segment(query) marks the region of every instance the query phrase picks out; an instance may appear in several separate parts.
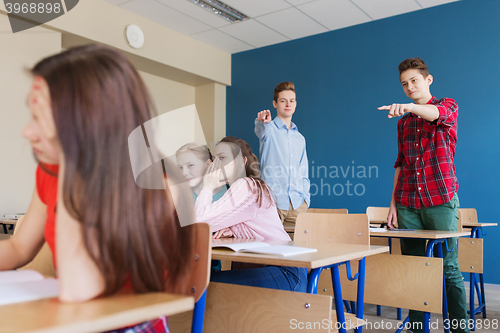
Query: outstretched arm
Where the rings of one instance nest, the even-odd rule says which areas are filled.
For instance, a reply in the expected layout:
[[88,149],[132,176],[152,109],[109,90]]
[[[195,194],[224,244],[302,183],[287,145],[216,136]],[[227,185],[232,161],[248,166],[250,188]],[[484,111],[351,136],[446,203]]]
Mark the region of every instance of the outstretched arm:
[[255,121],[255,133],[259,139],[260,140],[264,140],[266,135],[266,124],[269,124],[271,121],[271,114],[269,110],[262,110],[264,111],[260,111],[257,115],[257,119]]
[[376,108],[379,110],[389,110],[388,118],[398,117],[403,115],[406,113],[410,112],[422,118],[431,122],[439,118],[439,111],[437,107],[433,105],[427,104],[423,105],[411,103],[405,104],[399,104],[395,103],[390,105],[383,106]]
[[0,270],[5,270],[16,269],[23,266],[31,261],[36,255],[44,244],[44,232],[46,217],[46,205],[41,201],[35,188],[29,207],[25,216],[24,216],[22,224],[16,227],[16,232],[10,239],[6,240],[0,241]]

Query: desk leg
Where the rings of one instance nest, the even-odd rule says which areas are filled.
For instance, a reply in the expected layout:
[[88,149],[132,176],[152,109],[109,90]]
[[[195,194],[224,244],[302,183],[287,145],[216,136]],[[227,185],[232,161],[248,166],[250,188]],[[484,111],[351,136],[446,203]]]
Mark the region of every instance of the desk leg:
[[[439,258],[443,258],[442,243],[447,240],[438,239],[428,240],[426,252],[427,257],[433,257],[433,250],[435,245],[438,244],[437,250]],[[443,312],[443,322],[449,322],[449,318],[447,302],[446,290],[446,286],[444,272],[444,266],[443,268],[443,291],[442,296]],[[429,329],[430,321],[430,313],[424,312],[424,333],[426,328]],[[445,326],[443,331],[446,333],[450,332],[449,328]]]
[[[443,311],[442,309],[443,315],[443,321],[444,323],[449,322],[449,316],[448,312],[447,299],[446,286],[444,274],[444,267],[443,270],[443,288],[442,299],[443,307],[442,305]],[[442,242],[438,244],[437,248],[438,256],[439,258],[443,258],[443,255]],[[445,325],[444,331],[447,333],[451,332],[450,331]]]
[[195,304],[193,315],[192,326],[191,333],[199,333],[203,332],[203,328],[205,311],[206,300],[207,290],[205,290],[203,294],[200,298]]
[[[366,262],[366,257],[365,257],[359,261],[358,272],[357,298],[357,302],[356,317],[362,320],[363,319],[364,301],[365,274]],[[359,326],[361,327],[354,329],[355,333],[362,333],[363,326]]]
[[[337,319],[339,331],[341,333],[346,333],[346,329],[345,318],[343,303],[342,292],[340,282],[340,277],[338,264],[336,264],[331,267],[332,280],[333,284],[334,297],[336,309]],[[363,300],[358,305],[358,310],[363,308],[362,304]],[[359,281],[358,284],[359,287]],[[358,300],[359,303],[359,297]]]
[[471,331],[475,331],[475,309],[474,300],[475,296],[474,294],[476,281],[475,280],[475,273],[470,273],[470,286],[469,305],[470,308],[469,313],[470,319],[472,320],[473,326],[471,330]]
[[429,312],[424,312],[423,329],[423,333],[430,333],[430,324],[431,316]]
[[321,268],[316,268],[311,270],[308,275],[307,293],[313,294],[317,294],[318,283],[320,275],[323,269],[323,267],[319,267]]
[[482,312],[483,316],[483,318],[486,318],[486,305],[485,300],[484,283],[483,275],[481,272],[479,275],[481,294],[481,302],[483,306]]
[[[486,305],[485,301],[484,284],[484,280],[483,275],[482,273],[478,273],[479,277],[480,293],[478,290],[478,300],[480,308],[482,305],[482,310],[483,318],[486,318]],[[479,233],[481,228],[477,227],[473,227],[471,231],[471,238],[480,238],[480,234]],[[473,286],[472,281],[470,285],[471,291],[472,291]],[[474,309],[474,303],[471,303],[470,307]],[[477,284],[477,279],[475,279],[475,283]],[[473,273],[470,274],[473,275]]]

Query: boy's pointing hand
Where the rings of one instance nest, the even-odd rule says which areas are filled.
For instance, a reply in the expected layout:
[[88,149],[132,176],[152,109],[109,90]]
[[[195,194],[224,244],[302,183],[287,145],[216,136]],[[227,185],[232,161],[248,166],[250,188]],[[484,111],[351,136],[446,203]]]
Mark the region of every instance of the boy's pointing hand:
[[378,107],[377,109],[380,110],[389,110],[388,118],[398,117],[403,115],[408,112],[412,112],[413,103],[403,104],[396,104],[396,103],[391,105]]
[[271,114],[269,110],[264,110],[260,112],[259,112],[257,116],[257,119],[265,123],[269,123],[271,120]]

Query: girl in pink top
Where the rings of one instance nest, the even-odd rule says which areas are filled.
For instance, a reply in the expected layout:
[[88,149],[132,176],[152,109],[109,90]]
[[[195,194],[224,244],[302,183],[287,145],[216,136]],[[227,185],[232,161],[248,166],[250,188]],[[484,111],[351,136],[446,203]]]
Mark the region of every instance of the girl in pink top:
[[[215,233],[213,238],[228,237],[264,240],[278,240],[287,241],[291,240],[283,227],[277,211],[276,205],[270,190],[266,183],[259,178],[258,171],[258,162],[249,145],[244,140],[229,136],[222,139],[217,145],[214,151],[215,159],[208,169],[204,177],[203,187],[196,201],[195,207],[196,221],[210,224]],[[212,274],[211,281],[271,288],[275,289],[301,291],[305,292],[307,283],[307,272],[305,268],[269,266],[264,267],[217,272]],[[223,197],[214,203],[212,197],[213,190],[227,182],[230,187]]]

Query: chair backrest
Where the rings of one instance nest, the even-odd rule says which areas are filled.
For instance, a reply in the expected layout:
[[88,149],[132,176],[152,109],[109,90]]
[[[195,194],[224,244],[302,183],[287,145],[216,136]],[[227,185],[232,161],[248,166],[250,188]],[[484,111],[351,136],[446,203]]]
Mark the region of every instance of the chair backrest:
[[338,214],[348,214],[348,209],[343,208],[337,209],[327,209],[313,208],[309,208],[307,211],[307,212],[312,213],[319,213]]
[[301,242],[322,242],[370,245],[369,226],[368,216],[365,214],[335,214],[313,213],[301,213],[297,218],[295,229],[294,241]]
[[387,222],[387,218],[389,211],[389,207],[367,207],[366,212],[368,216],[370,222],[383,222],[383,223]]
[[211,242],[212,236],[209,225],[205,223],[196,223],[183,227],[192,229],[195,235],[194,238],[194,250],[192,259],[192,272],[187,289],[185,293],[187,295],[193,296],[196,303],[207,288],[210,280],[211,260]]
[[[18,269],[29,269],[37,271],[43,275],[47,277],[56,277],[56,272],[53,263],[52,253],[46,241],[40,250],[31,262]],[[17,220],[16,227],[14,230],[13,234],[15,234],[19,227],[23,223],[24,215]]]
[[464,222],[473,222],[477,223],[478,222],[477,213],[476,209],[472,208],[460,208],[458,209],[459,223],[461,224]]

